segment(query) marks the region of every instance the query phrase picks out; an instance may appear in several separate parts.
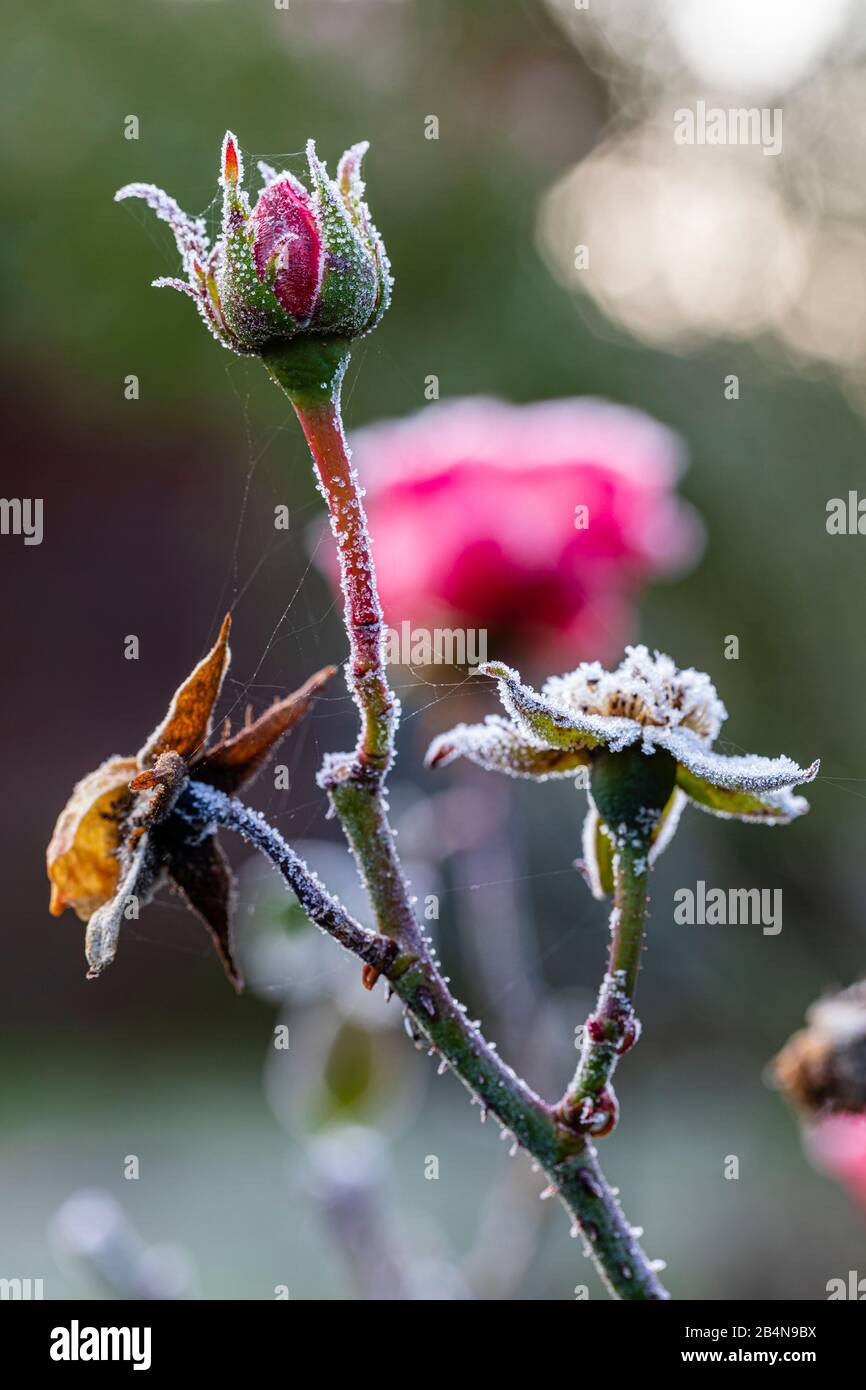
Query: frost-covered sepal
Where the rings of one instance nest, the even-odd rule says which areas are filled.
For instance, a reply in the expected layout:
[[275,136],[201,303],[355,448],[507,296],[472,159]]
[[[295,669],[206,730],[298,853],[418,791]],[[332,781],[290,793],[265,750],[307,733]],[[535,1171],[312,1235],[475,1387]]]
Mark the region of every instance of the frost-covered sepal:
[[613,870],[613,846],[606,827],[601,819],[595,806],[591,803],[583,824],[582,837],[582,859],[577,862],[576,867],[581,871],[594,898],[600,901],[613,892],[614,885]]
[[[753,790],[755,773],[744,786],[742,769],[733,773],[739,780],[734,786],[699,777],[689,768],[681,764],[678,769],[677,781],[684,794],[699,808],[723,819],[737,819],[745,822],[768,824],[786,824],[809,811],[809,803],[804,797],[794,794],[788,786],[766,790]],[[797,768],[790,781],[795,785],[813,780],[818,768],[817,763],[805,770]],[[752,764],[770,764],[769,769],[764,772],[765,779],[772,779],[776,774],[772,765],[788,760],[757,759],[747,760]],[[723,775],[732,775],[729,769],[723,769]]]
[[514,724],[498,715],[491,715],[480,725],[461,724],[435,739],[428,750],[425,761],[428,767],[443,767],[459,757],[463,757],[489,771],[498,771],[517,778],[528,778],[543,781],[552,778],[573,777],[575,772],[590,763],[587,750],[553,748],[517,729]]
[[653,731],[650,736],[653,744],[670,752],[684,770],[691,774],[686,791],[696,800],[710,795],[709,788],[716,788],[746,795],[773,792],[813,781],[820,767],[818,759],[805,769],[786,756],[771,758],[758,755],[726,755],[710,751],[687,730]]
[[[312,315],[312,323],[316,331],[352,337],[362,334],[372,325],[379,289],[379,274],[373,245],[365,234],[366,210],[357,191],[360,181],[357,173],[349,180],[347,193],[343,195],[338,184],[329,179],[324,163],[318,158],[314,141],[309,140],[307,150],[316,219],[323,245],[323,264],[318,296]],[[354,164],[361,163],[359,154]]]
[[518,725],[532,737],[550,746],[565,749],[590,749],[608,741],[621,739],[617,746],[624,747],[640,735],[629,726],[629,721],[619,721],[614,728],[609,727],[611,721],[601,721],[595,716],[564,708],[521,682],[518,673],[503,663],[487,662],[479,664],[478,673],[498,679],[500,700]]

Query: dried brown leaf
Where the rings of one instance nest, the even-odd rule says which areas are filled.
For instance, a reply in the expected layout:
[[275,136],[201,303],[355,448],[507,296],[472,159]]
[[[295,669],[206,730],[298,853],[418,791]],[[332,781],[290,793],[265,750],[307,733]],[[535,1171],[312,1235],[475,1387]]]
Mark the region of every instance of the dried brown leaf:
[[304,685],[284,699],[276,703],[254,722],[245,726],[237,734],[220,742],[194,762],[192,770],[195,777],[229,794],[234,794],[249,784],[272,755],[283,736],[306,715],[314,698],[336,671],[334,666],[322,669],[307,680]]
[[186,843],[169,861],[169,873],[187,903],[209,930],[217,953],[231,982],[239,992],[243,987],[243,982],[234,958],[231,925],[232,909],[234,894],[234,878],[227,860],[215,836],[209,835],[196,845]]
[[205,742],[211,730],[213,709],[219,694],[230,657],[228,639],[232,616],[226,614],[217,641],[213,647],[175,692],[165,717],[138,754],[139,767],[151,766],[162,753],[175,751],[188,760]]
[[78,782],[68,803],[58,818],[46,854],[47,871],[51,885],[50,912],[59,916],[67,906],[73,907],[80,919],[86,922],[96,909],[112,898],[116,890],[120,873],[117,855],[122,839],[121,823],[133,800],[128,784],[138,768],[134,758],[113,757]]

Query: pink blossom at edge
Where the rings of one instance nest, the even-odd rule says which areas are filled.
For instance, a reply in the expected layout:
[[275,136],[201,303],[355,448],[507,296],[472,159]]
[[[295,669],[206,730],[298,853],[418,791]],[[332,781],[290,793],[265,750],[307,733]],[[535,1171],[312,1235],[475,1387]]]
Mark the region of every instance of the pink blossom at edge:
[[816,1166],[843,1186],[855,1202],[866,1211],[866,1113],[840,1113],[824,1116],[806,1132],[807,1148]]

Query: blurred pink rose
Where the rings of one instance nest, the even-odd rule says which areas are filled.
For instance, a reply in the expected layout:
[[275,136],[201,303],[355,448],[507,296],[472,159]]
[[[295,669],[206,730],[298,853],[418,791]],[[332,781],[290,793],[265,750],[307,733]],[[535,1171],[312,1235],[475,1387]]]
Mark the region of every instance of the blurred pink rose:
[[816,1166],[845,1187],[852,1199],[866,1210],[866,1113],[840,1113],[824,1116],[805,1133],[807,1148]]
[[568,399],[525,405],[478,397],[433,404],[410,418],[363,428],[351,438],[355,462],[365,485],[375,559],[387,627],[486,629],[491,655],[528,658],[559,668],[585,658],[607,659],[620,651],[633,626],[632,606],[642,581],[683,570],[701,550],[702,528],[696,513],[673,491],[682,466],[681,444],[673,433],[639,411],[593,399]]

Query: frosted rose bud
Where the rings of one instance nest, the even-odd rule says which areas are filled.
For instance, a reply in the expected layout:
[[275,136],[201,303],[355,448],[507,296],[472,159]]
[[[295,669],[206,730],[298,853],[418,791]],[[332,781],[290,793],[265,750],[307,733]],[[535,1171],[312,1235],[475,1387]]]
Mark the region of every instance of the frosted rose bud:
[[308,141],[309,190],[290,172],[279,173],[260,163],[264,185],[253,208],[243,187],[243,163],[235,137],[228,131],[223,142],[220,179],[223,196],[221,233],[211,247],[203,220],[188,217],[164,191],[148,184],[129,184],[116,194],[116,200],[141,197],[173,230],[187,279],[162,277],[153,284],[175,288],[193,298],[206,325],[222,345],[241,355],[266,354],[303,334],[349,340],[373,329],[389,303],[392,282],[386,252],[364,201],[360,167],[367,143],[355,145],[343,155],[334,181],[317,155],[313,141]]

